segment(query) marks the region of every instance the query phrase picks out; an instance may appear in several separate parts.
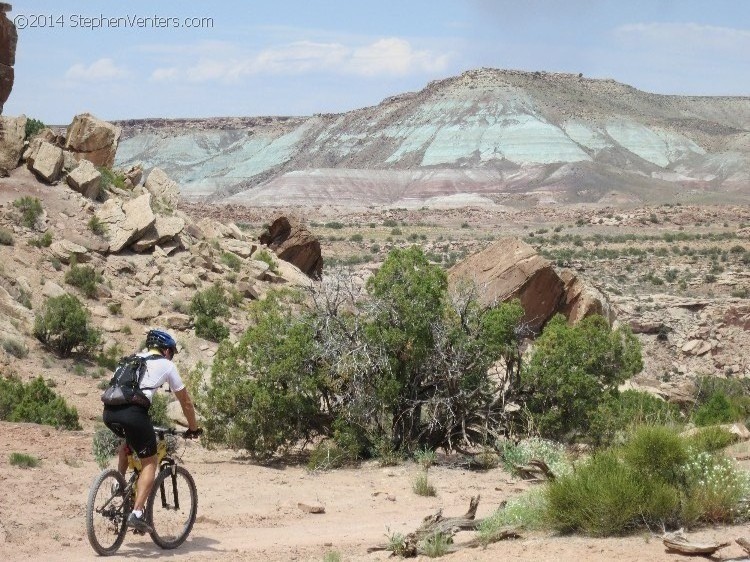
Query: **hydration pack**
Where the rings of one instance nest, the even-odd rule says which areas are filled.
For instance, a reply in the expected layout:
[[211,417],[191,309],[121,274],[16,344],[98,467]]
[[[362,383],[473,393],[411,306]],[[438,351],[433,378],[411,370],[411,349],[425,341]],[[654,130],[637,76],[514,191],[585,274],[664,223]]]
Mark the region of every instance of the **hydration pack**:
[[[104,404],[110,406],[116,406],[134,404],[149,408],[151,404],[140,385],[147,369],[146,364],[149,360],[162,358],[162,355],[156,354],[144,357],[133,355],[125,357],[120,360],[108,387],[101,395],[101,399]],[[153,388],[146,388],[146,390],[153,390]]]

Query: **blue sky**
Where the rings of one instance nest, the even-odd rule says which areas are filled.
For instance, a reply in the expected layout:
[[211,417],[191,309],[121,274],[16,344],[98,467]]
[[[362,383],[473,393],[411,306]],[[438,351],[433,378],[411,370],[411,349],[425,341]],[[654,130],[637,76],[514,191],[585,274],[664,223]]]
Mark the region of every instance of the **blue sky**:
[[[430,80],[452,76],[472,68],[487,67],[582,73],[589,77],[614,79],[652,93],[703,95],[750,95],[750,0],[357,0],[193,1],[29,0],[15,3],[8,16],[20,26],[15,68],[15,85],[3,113],[13,115],[22,113],[55,124],[67,124],[75,114],[87,111],[105,119],[275,115],[308,115],[320,112],[340,112],[376,104],[389,95],[422,89]],[[204,27],[184,28],[186,18],[211,18]],[[103,18],[126,18],[107,27],[91,28]]]

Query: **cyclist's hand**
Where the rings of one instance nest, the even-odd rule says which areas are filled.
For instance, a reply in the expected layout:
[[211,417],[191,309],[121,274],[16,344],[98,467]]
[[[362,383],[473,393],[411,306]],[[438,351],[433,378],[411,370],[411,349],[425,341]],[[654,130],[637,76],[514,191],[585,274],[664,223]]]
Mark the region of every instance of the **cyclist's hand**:
[[195,439],[199,437],[203,434],[203,429],[200,427],[193,431],[189,430],[191,429],[186,430],[183,434],[184,438],[189,439]]

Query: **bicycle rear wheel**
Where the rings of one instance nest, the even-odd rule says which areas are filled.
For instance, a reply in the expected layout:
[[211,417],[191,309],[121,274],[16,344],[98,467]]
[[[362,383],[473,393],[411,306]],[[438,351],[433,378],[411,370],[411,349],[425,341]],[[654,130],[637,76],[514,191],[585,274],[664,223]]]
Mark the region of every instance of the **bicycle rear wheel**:
[[129,509],[126,500],[123,495],[126,485],[124,478],[116,469],[106,469],[95,478],[89,492],[86,510],[86,524],[88,540],[93,548],[99,555],[106,556],[114,554],[123,542],[127,530],[126,521]]
[[193,479],[189,472],[181,466],[171,465],[162,469],[156,478],[147,503],[147,519],[154,530],[150,534],[154,542],[163,549],[174,549],[184,542],[192,529],[197,513],[197,490]]

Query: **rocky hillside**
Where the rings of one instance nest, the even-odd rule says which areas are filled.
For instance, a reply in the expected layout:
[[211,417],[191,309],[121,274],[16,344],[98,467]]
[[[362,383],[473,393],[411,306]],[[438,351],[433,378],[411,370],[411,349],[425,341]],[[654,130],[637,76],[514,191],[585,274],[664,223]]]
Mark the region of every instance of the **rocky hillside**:
[[528,202],[586,202],[619,203],[661,200],[745,200],[750,193],[750,98],[669,96],[646,93],[612,80],[588,79],[578,75],[480,69],[428,84],[423,90],[386,99],[378,105],[341,114],[293,118],[268,117],[191,120],[137,120],[122,122],[123,136],[117,159],[122,167],[142,162],[146,169],[159,166],[183,186],[183,196],[257,205],[332,204],[348,206],[387,205],[403,207]]

